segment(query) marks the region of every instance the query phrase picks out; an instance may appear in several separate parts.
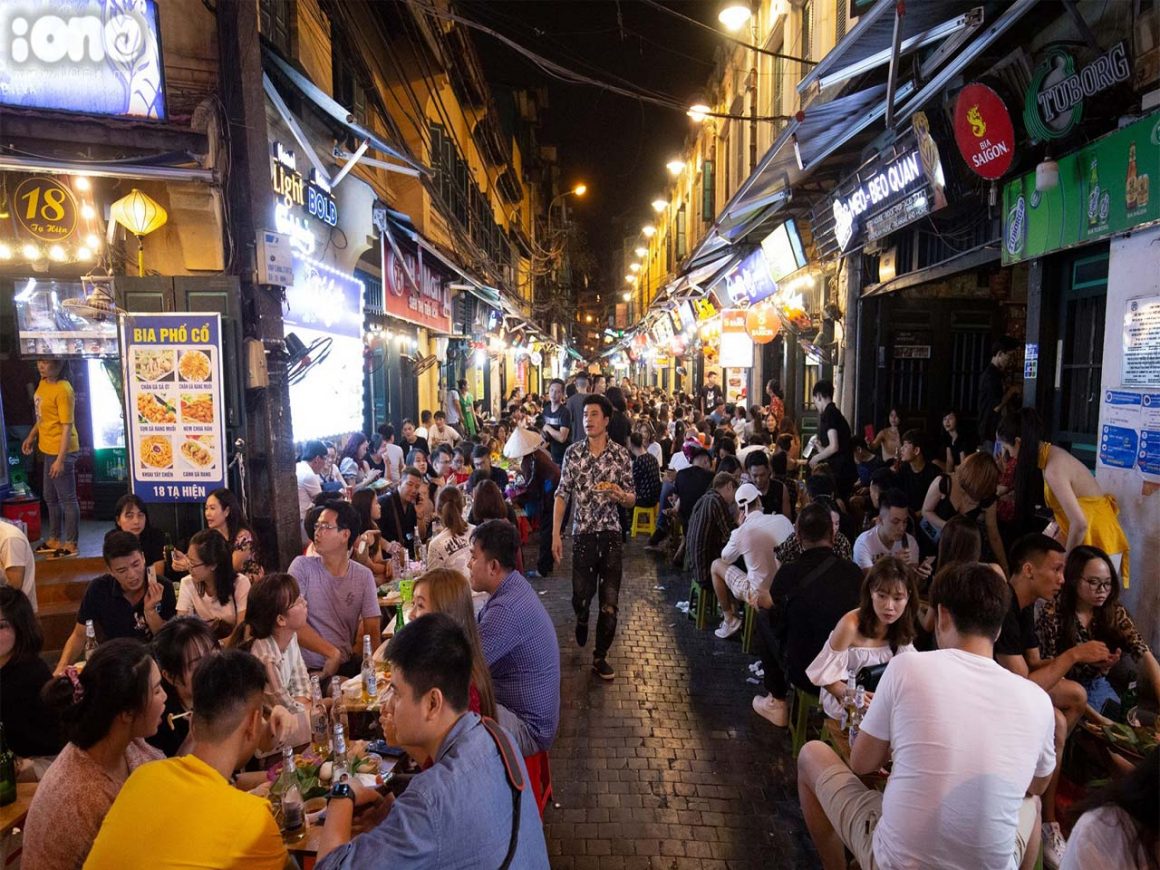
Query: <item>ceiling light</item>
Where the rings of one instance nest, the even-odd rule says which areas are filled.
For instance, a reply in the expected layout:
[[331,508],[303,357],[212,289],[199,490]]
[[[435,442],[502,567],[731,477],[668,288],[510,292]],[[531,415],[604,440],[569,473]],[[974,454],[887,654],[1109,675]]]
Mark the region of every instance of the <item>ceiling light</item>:
[[21,252],[24,258],[31,261],[34,261],[40,258],[40,251],[37,246],[30,244],[24,244],[22,247]]
[[652,207],[658,214],[664,212],[668,204],[666,200],[659,198],[650,203]]
[[666,167],[673,176],[679,175],[685,167],[685,162],[679,159],[672,159],[666,165]]
[[81,215],[87,220],[92,220],[95,216],[95,211],[91,205],[84,203],[81,208]]
[[66,254],[64,248],[59,245],[52,245],[49,250],[49,255],[52,260],[60,262],[65,260]]
[[0,259],[6,260],[11,258],[13,253],[11,248],[8,244],[0,243]]
[[647,249],[644,247],[635,247],[634,252],[635,256],[639,258],[644,258],[647,254]]
[[625,281],[631,283],[634,279],[634,275],[630,274],[626,274],[625,277]]
[[91,190],[91,184],[87,176],[75,176],[74,182],[76,189],[83,192]]
[[708,118],[712,111],[708,105],[702,103],[698,103],[691,106],[686,113],[691,119],[698,123],[702,123]]
[[738,2],[738,0],[731,0],[724,4],[718,15],[719,22],[730,32],[737,32],[751,19],[753,14],[748,2]]
[[100,247],[101,241],[99,236],[95,234],[87,234],[84,240],[86,246],[95,250]]
[[655,235],[656,231],[656,227],[650,224],[647,224],[642,227],[642,232],[646,238],[650,238]]

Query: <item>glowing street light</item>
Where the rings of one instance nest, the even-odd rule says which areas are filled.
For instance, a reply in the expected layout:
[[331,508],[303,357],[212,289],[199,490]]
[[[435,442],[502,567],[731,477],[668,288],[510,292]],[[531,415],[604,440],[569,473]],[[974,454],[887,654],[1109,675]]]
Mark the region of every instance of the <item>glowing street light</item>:
[[629,268],[632,273],[636,273],[640,271],[641,267],[641,264],[634,262],[630,264]]
[[719,22],[730,32],[738,32],[753,16],[749,3],[744,0],[731,0],[723,5],[718,15]]
[[666,167],[672,176],[678,176],[684,169],[686,165],[684,161],[676,158],[675,158],[666,163]]
[[642,233],[646,238],[650,238],[654,236],[656,232],[656,227],[650,224],[647,224],[642,227]]
[[702,103],[698,103],[691,106],[686,113],[689,117],[697,123],[704,123],[713,111],[708,105]]
[[587,191],[587,186],[583,183],[579,183],[573,187],[572,191],[571,191],[574,195],[581,196],[585,195]]
[[651,203],[653,210],[659,214],[664,212],[668,204],[666,200],[659,198]]
[[646,256],[647,252],[647,248],[639,246],[634,249],[634,253],[638,258],[642,258]]

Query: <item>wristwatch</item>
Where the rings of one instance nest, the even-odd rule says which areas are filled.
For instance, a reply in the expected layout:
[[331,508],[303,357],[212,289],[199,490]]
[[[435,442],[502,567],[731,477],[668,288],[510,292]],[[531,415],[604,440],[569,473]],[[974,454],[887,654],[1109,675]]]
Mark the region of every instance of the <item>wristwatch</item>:
[[354,791],[350,784],[346,782],[334,783],[328,795],[328,800],[332,800],[342,798],[351,800],[353,805],[356,801],[356,796]]

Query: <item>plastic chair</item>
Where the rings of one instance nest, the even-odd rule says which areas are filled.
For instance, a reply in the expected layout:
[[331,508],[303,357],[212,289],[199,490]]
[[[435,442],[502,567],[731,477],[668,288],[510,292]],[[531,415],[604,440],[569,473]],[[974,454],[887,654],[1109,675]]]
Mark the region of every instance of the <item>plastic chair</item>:
[[751,652],[757,612],[757,608],[748,604],[744,604],[744,625],[742,633],[742,651],[747,654]]
[[546,807],[553,794],[550,769],[549,756],[548,751],[542,751],[534,755],[523,757],[527,768],[530,784],[542,819]]
[[[792,746],[792,755],[796,759],[808,738],[808,730],[810,714],[815,710],[821,711],[821,703],[820,696],[815,696],[795,687],[793,694],[793,709],[790,723]],[[824,735],[825,729],[820,732]]]
[[659,510],[657,505],[650,507],[634,507],[631,528],[631,534],[634,539],[638,533],[652,535],[656,530],[656,526]]
[[702,587],[694,577],[691,581],[689,596],[689,618],[695,620],[697,630],[704,630],[710,619],[717,615],[718,609],[716,595],[711,587]]

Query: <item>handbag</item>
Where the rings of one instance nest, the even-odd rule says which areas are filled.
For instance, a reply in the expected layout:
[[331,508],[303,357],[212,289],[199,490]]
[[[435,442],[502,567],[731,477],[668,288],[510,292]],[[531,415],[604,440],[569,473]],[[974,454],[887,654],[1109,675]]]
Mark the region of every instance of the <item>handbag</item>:
[[872,692],[876,691],[882,676],[890,662],[884,662],[876,665],[868,665],[861,668],[857,673],[855,679],[856,686],[862,687],[865,691]]

